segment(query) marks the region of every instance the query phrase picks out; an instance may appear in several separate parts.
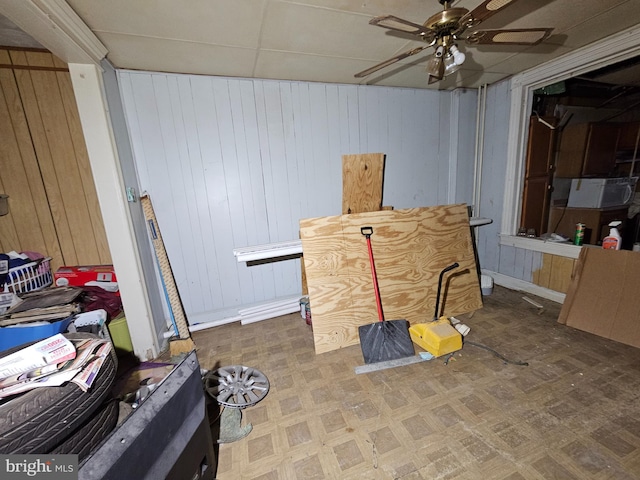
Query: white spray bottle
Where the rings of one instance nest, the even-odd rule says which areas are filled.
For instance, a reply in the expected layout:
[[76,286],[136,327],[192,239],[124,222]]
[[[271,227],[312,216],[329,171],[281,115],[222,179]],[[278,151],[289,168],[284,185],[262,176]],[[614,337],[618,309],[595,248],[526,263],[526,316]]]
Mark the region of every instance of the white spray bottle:
[[620,250],[621,242],[622,240],[619,232],[617,228],[623,222],[619,221],[614,221],[609,223],[610,231],[609,235],[604,238],[602,245],[604,249]]

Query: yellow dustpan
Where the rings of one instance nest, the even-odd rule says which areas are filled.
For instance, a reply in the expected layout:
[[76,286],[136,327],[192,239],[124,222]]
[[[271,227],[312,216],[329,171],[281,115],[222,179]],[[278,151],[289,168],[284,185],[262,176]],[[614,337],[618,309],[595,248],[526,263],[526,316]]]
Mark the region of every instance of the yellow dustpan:
[[443,275],[448,271],[456,268],[460,265],[456,262],[442,270],[439,277],[435,311],[434,317],[432,321],[428,323],[417,324],[410,327],[409,332],[411,339],[414,343],[436,357],[442,356],[456,351],[462,349],[462,336],[451,324],[447,316],[438,317],[438,309]]

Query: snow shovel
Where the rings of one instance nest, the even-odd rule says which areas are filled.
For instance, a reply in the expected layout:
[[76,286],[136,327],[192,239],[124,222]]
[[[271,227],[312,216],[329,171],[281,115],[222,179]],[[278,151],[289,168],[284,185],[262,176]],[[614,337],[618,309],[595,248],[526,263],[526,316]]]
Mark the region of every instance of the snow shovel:
[[414,347],[409,332],[409,322],[405,319],[386,321],[384,319],[371,242],[371,236],[373,232],[373,227],[361,227],[361,232],[366,238],[370,262],[379,321],[373,324],[359,326],[359,337],[364,360],[366,364],[381,362],[414,356]]

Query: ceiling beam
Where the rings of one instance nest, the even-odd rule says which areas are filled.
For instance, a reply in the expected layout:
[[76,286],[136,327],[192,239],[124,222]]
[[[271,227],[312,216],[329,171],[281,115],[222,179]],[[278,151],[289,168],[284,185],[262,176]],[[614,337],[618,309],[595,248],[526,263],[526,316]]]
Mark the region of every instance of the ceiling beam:
[[43,46],[66,63],[89,64],[100,66],[100,61],[105,58],[108,50],[70,6],[63,0],[1,0],[0,5],[0,12]]

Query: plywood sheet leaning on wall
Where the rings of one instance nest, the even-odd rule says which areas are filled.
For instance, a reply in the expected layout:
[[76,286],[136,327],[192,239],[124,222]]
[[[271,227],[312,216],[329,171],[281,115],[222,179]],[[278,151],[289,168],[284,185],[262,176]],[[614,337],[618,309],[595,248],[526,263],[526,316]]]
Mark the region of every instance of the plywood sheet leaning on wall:
[[[365,154],[354,154],[342,155],[342,173],[343,190],[342,203],[342,214],[361,213],[382,210],[384,160],[386,156],[382,153],[367,153]],[[302,295],[308,295],[308,289],[304,261],[301,261]]]
[[482,303],[466,205],[461,204],[409,209],[393,210],[300,220],[300,228],[310,300],[316,353],[323,353],[358,343],[358,326],[373,323],[378,319],[366,241],[360,230],[364,225],[373,227],[372,243],[384,314],[387,320],[406,319],[412,324],[432,319],[435,307],[438,275],[445,266],[457,261],[461,266],[448,277],[443,288],[442,307],[445,315],[456,315],[482,308]]

